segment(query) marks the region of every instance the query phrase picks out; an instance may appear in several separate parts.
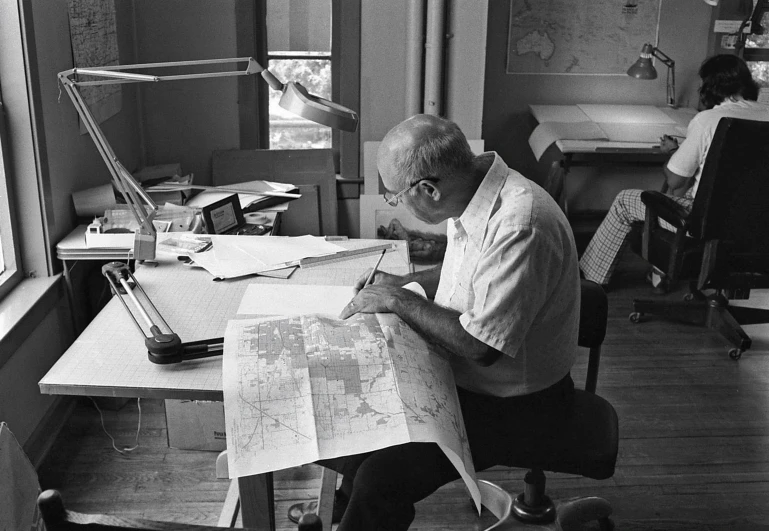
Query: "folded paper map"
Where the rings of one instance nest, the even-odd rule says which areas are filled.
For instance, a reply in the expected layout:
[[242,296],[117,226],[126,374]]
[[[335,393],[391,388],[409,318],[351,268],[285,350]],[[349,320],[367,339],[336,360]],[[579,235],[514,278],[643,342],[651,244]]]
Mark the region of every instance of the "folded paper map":
[[265,320],[229,320],[224,343],[223,378],[229,473],[232,478],[264,473],[340,456],[362,453],[409,442],[434,442],[438,444],[462,476],[480,513],[480,496],[451,368],[448,362],[395,314],[357,314],[345,321],[319,315],[307,315]]

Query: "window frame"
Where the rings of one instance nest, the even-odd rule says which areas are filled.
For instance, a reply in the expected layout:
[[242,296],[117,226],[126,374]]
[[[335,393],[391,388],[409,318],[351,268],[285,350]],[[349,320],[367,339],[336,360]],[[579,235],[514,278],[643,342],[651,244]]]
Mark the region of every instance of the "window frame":
[[6,114],[1,93],[0,96],[0,249],[5,267],[0,273],[0,301],[23,279],[23,271],[21,263],[20,233],[17,229],[15,210],[15,197],[13,193],[8,136]]
[[[331,56],[332,68],[332,101],[359,112],[360,107],[361,1],[332,0]],[[269,132],[268,89],[263,82],[255,86],[244,88],[241,118],[241,149],[269,149]],[[253,56],[262,65],[268,64],[266,29],[267,0],[237,0],[238,19],[237,41],[238,51]],[[332,130],[332,148],[336,172],[345,180],[360,180],[360,127],[353,133]],[[253,106],[247,103],[247,92],[255,95],[256,102]],[[257,119],[256,133],[249,124],[255,115]]]

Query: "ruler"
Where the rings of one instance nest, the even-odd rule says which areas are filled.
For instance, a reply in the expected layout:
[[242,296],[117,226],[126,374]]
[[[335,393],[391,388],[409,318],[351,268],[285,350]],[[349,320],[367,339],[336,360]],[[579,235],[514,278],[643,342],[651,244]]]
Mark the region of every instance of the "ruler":
[[301,259],[290,265],[298,265],[303,268],[307,268],[337,262],[339,262],[365,255],[379,253],[383,250],[390,250],[394,249],[393,243],[387,243],[383,244],[358,249],[344,250],[333,254],[315,257],[309,257]]

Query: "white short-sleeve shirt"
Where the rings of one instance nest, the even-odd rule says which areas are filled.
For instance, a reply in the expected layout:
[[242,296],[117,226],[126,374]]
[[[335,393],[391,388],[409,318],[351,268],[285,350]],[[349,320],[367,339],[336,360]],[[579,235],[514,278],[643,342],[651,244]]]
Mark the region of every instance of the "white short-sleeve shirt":
[[513,396],[532,393],[554,385],[570,371],[577,354],[580,288],[577,256],[572,231],[563,213],[546,191],[507,166],[496,153],[488,152],[480,157],[493,157],[493,162],[482,183],[462,215],[448,222],[448,242],[435,302],[461,313],[460,322],[469,334],[505,354],[490,366],[484,368],[461,357],[451,357],[457,385],[468,390],[496,396]]
[[735,100],[727,100],[711,109],[703,111],[694,116],[688,126],[686,138],[668,161],[667,168],[672,172],[681,176],[694,178],[694,182],[687,192],[687,196],[694,197],[698,188],[701,172],[718,123],[722,117],[730,117],[761,121],[769,121],[769,106],[754,101],[750,101],[739,98]]

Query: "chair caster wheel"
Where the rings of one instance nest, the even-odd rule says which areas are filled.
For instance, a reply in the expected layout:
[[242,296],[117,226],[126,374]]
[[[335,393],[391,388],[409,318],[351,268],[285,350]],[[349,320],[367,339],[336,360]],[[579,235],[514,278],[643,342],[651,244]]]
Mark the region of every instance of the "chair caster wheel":
[[694,294],[690,293],[686,293],[683,297],[683,300],[687,302],[691,302],[691,301],[695,300],[695,298]]
[[728,352],[729,357],[734,360],[739,360],[741,357],[744,351],[741,349],[735,347],[735,348],[730,349]]
[[629,316],[629,321],[636,324],[640,322],[642,317],[643,317],[643,313],[639,312],[632,312]]

